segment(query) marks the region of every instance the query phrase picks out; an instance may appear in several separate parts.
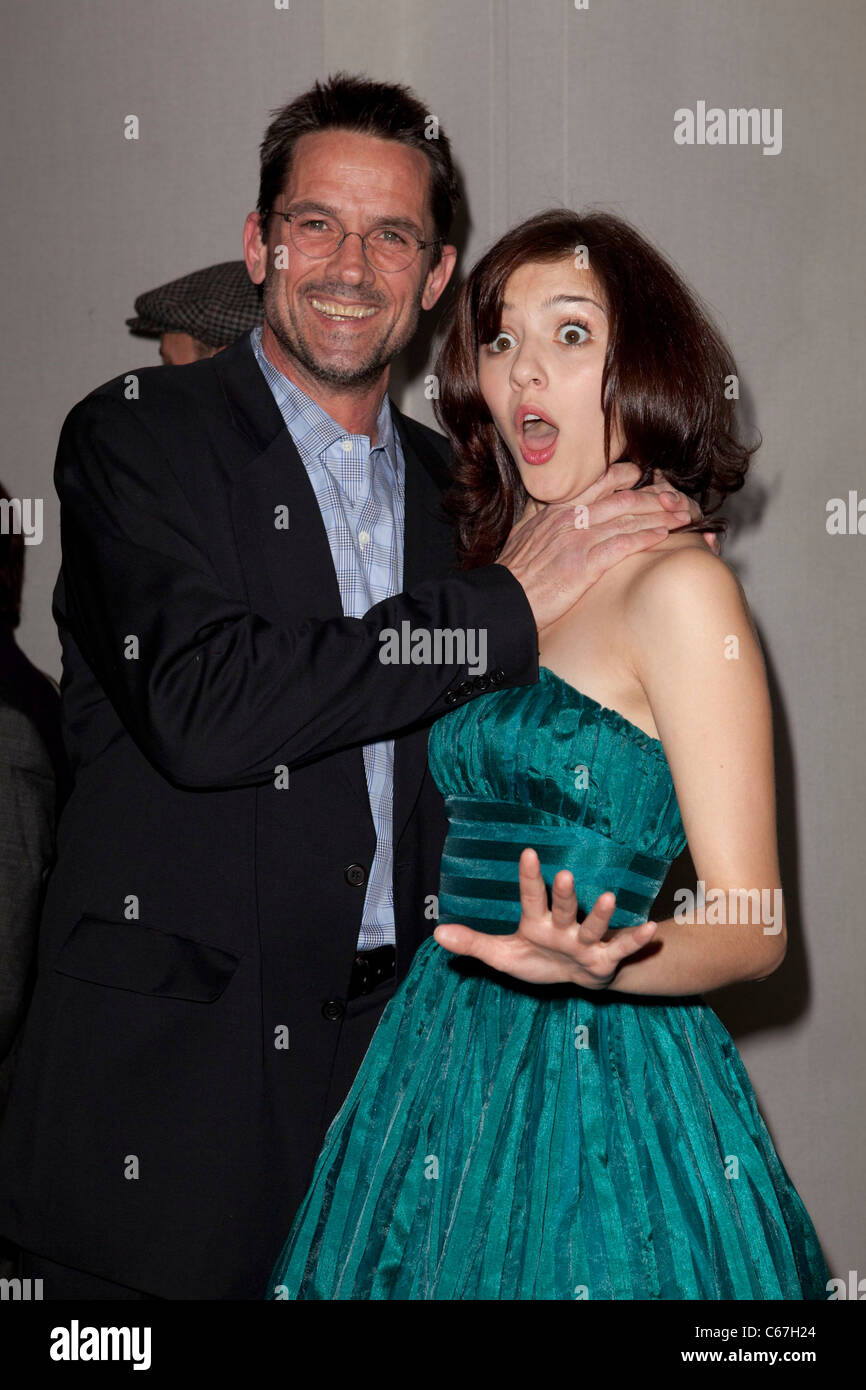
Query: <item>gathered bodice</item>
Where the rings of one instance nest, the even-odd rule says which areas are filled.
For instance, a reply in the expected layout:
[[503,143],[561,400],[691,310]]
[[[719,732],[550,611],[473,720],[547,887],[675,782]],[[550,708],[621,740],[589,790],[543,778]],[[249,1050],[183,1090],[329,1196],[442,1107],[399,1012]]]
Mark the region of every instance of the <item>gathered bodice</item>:
[[537,684],[489,693],[459,707],[432,725],[427,752],[432,773],[444,797],[449,821],[439,892],[439,921],[458,921],[491,932],[514,931],[519,915],[517,860],[526,844],[538,850],[547,885],[559,867],[573,871],[581,910],[587,912],[599,894],[609,889],[618,895],[612,927],[645,921],[670,864],[685,847],[685,835],[670,769],[661,744],[618,713],[584,694],[543,666]]

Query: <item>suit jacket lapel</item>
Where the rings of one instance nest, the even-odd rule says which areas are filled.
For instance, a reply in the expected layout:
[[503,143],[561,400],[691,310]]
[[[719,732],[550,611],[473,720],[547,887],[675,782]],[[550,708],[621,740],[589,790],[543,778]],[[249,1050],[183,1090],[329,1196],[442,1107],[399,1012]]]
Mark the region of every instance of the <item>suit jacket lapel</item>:
[[[232,513],[250,606],[254,612],[285,626],[301,625],[305,620],[343,617],[343,606],[326,530],[311,480],[245,336],[214,359],[235,425],[250,443],[247,452],[240,451],[232,493]],[[361,746],[348,750],[338,759],[346,777],[347,793],[355,800],[359,815],[371,819]],[[287,517],[288,526],[276,524]]]
[[[311,481],[245,336],[213,359],[235,424],[250,444],[247,452],[239,457],[233,493],[232,510],[251,608],[275,621],[296,624],[308,619],[342,616],[343,608],[326,531]],[[403,588],[408,589],[425,580],[455,573],[457,569],[451,526],[441,507],[442,492],[448,481],[448,468],[417,422],[405,417],[391,400],[392,415],[403,449],[406,470]],[[427,726],[395,736],[394,841],[396,847],[417,799],[426,766]],[[360,813],[370,816],[361,748],[352,750],[358,760],[341,759]],[[288,508],[289,530],[277,528],[275,521],[278,507]]]

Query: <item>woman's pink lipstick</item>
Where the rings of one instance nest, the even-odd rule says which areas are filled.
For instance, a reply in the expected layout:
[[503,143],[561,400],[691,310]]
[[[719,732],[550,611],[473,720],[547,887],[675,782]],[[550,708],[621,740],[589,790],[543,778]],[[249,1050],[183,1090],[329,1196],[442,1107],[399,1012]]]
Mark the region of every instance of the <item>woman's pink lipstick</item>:
[[519,437],[518,441],[521,453],[525,461],[531,465],[540,465],[546,463],[552,456],[555,451],[557,440],[556,438],[548,448],[537,451],[533,451],[528,449],[523,438]]
[[[517,431],[519,448],[526,463],[533,466],[538,466],[544,464],[553,456],[558,440],[558,427],[543,414],[538,408],[528,404],[519,406],[515,414],[515,424]],[[523,429],[525,417],[532,415],[539,416],[542,423],[557,431],[551,442],[539,449],[533,449],[528,442]]]

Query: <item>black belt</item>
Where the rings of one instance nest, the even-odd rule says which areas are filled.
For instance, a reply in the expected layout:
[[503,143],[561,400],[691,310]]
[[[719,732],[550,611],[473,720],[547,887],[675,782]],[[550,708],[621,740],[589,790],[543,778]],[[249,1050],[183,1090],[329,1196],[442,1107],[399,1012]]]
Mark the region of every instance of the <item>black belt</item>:
[[348,995],[350,999],[369,994],[381,984],[394,977],[396,968],[396,955],[395,946],[385,945],[380,947],[362,951],[357,953],[354,960]]

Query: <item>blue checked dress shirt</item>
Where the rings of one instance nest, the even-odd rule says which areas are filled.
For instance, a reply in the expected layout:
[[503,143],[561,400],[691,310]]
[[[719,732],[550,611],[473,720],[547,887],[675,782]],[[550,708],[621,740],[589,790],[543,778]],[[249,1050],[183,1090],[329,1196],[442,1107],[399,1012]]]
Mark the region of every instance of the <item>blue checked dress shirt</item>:
[[[398,433],[394,430],[388,396],[384,395],[377,419],[377,445],[371,450],[369,436],[349,434],[268,360],[261,348],[261,327],[251,330],[250,340],[258,362],[311,480],[327,533],[345,616],[360,618],[377,603],[402,591],[405,496],[405,463]],[[376,848],[368,882],[357,949],[361,950],[395,943],[393,891],[393,789],[394,743],[390,740],[363,746],[363,757],[370,805],[376,833]]]

